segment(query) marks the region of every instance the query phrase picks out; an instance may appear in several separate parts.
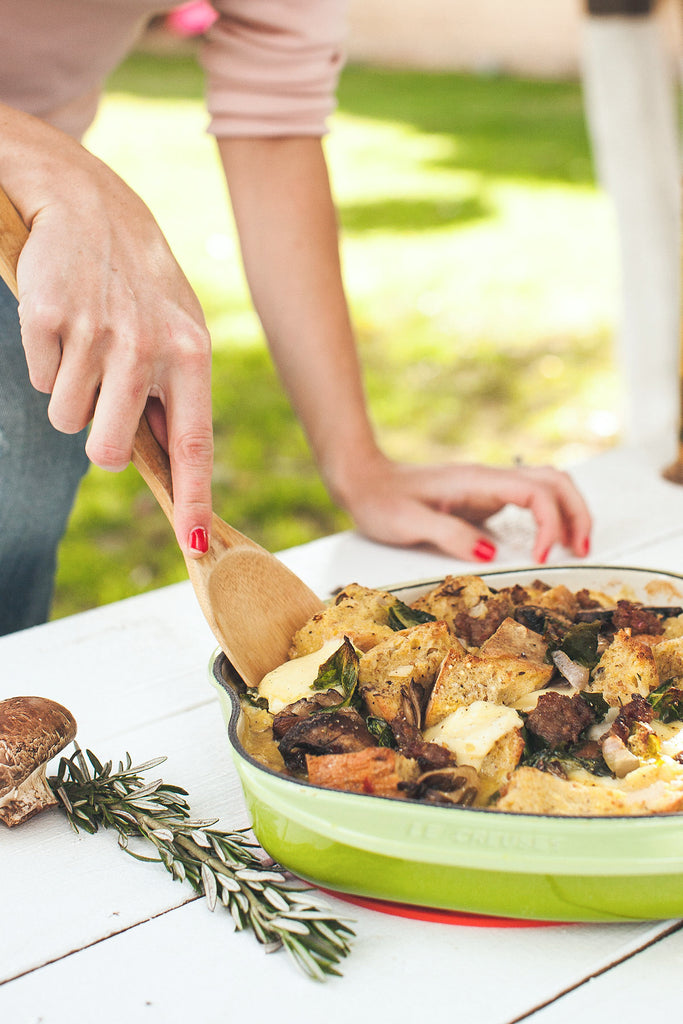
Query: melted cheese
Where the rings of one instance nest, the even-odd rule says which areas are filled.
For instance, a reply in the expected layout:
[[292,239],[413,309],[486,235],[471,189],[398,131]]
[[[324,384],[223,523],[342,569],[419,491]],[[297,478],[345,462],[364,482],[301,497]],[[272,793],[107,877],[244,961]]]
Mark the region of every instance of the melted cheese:
[[299,700],[314,695],[313,685],[317,677],[320,666],[333,654],[338,650],[343,642],[343,637],[328,640],[319,650],[284,663],[266,675],[258,686],[259,696],[268,699],[268,710],[275,715],[285,707]]
[[558,686],[550,686],[537,690],[525,694],[513,703],[512,707],[516,710],[528,713],[534,710],[540,697],[546,693],[553,692],[565,695],[571,697],[580,691],[576,688],[562,684]]
[[476,701],[469,705],[459,707],[436,725],[426,730],[423,735],[427,741],[441,744],[454,752],[460,765],[469,765],[479,770],[484,759],[491,750],[495,743],[511,730],[520,728],[523,724],[521,717],[512,708],[487,701]]
[[678,721],[670,723],[663,723],[657,720],[655,720],[650,723],[653,730],[659,738],[661,743],[661,754],[673,758],[674,758],[683,751],[683,724]]

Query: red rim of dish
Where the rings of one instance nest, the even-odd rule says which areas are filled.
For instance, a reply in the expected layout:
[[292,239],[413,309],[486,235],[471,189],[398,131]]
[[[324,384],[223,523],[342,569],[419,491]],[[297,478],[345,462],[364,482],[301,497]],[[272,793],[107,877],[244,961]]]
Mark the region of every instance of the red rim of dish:
[[461,926],[511,928],[562,926],[565,922],[528,920],[475,914],[444,909],[424,907],[343,893],[328,889],[321,890],[340,900],[368,909],[391,915],[435,923],[452,924]]

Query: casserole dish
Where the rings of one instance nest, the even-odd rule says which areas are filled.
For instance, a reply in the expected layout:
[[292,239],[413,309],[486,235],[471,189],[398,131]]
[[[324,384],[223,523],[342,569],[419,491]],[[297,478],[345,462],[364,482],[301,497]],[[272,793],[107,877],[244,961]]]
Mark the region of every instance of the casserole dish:
[[[232,752],[257,839],[270,856],[301,877],[323,887],[358,896],[476,914],[551,921],[613,921],[663,919],[683,916],[683,813],[637,817],[573,817],[512,813],[485,808],[441,806],[321,788],[280,774],[259,763],[241,744],[241,708],[233,671],[221,651],[212,658],[211,678],[218,691]],[[676,605],[683,599],[683,576],[638,568],[575,565],[477,573],[493,588],[530,583],[535,579],[576,590],[585,587],[648,604]],[[442,581],[430,580],[385,588],[409,604]]]

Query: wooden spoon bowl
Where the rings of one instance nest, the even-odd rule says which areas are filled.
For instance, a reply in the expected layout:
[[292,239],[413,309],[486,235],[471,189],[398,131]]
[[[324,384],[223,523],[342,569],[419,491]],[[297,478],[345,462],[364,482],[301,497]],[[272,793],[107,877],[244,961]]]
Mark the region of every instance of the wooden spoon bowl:
[[[256,686],[265,674],[286,660],[292,634],[324,606],[309,587],[272,554],[213,514],[209,552],[198,559],[185,557],[188,574],[203,613],[221,648],[248,686]],[[147,421],[143,415],[134,442],[132,460],[172,525],[173,522],[173,491],[168,457],[153,435]],[[19,255],[29,234],[21,218],[6,194],[0,188],[0,274],[14,295],[18,297],[16,273]]]

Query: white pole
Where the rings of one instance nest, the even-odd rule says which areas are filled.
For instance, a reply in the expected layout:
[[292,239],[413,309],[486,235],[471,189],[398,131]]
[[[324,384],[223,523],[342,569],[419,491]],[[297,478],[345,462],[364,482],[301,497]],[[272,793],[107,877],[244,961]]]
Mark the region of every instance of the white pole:
[[615,204],[621,268],[621,306],[617,351],[623,383],[622,440],[639,446],[661,460],[669,459],[676,453],[680,414],[679,387],[680,340],[680,170],[676,67],[657,15],[641,17],[587,16],[584,20],[583,47],[583,77],[587,117],[598,177]]

